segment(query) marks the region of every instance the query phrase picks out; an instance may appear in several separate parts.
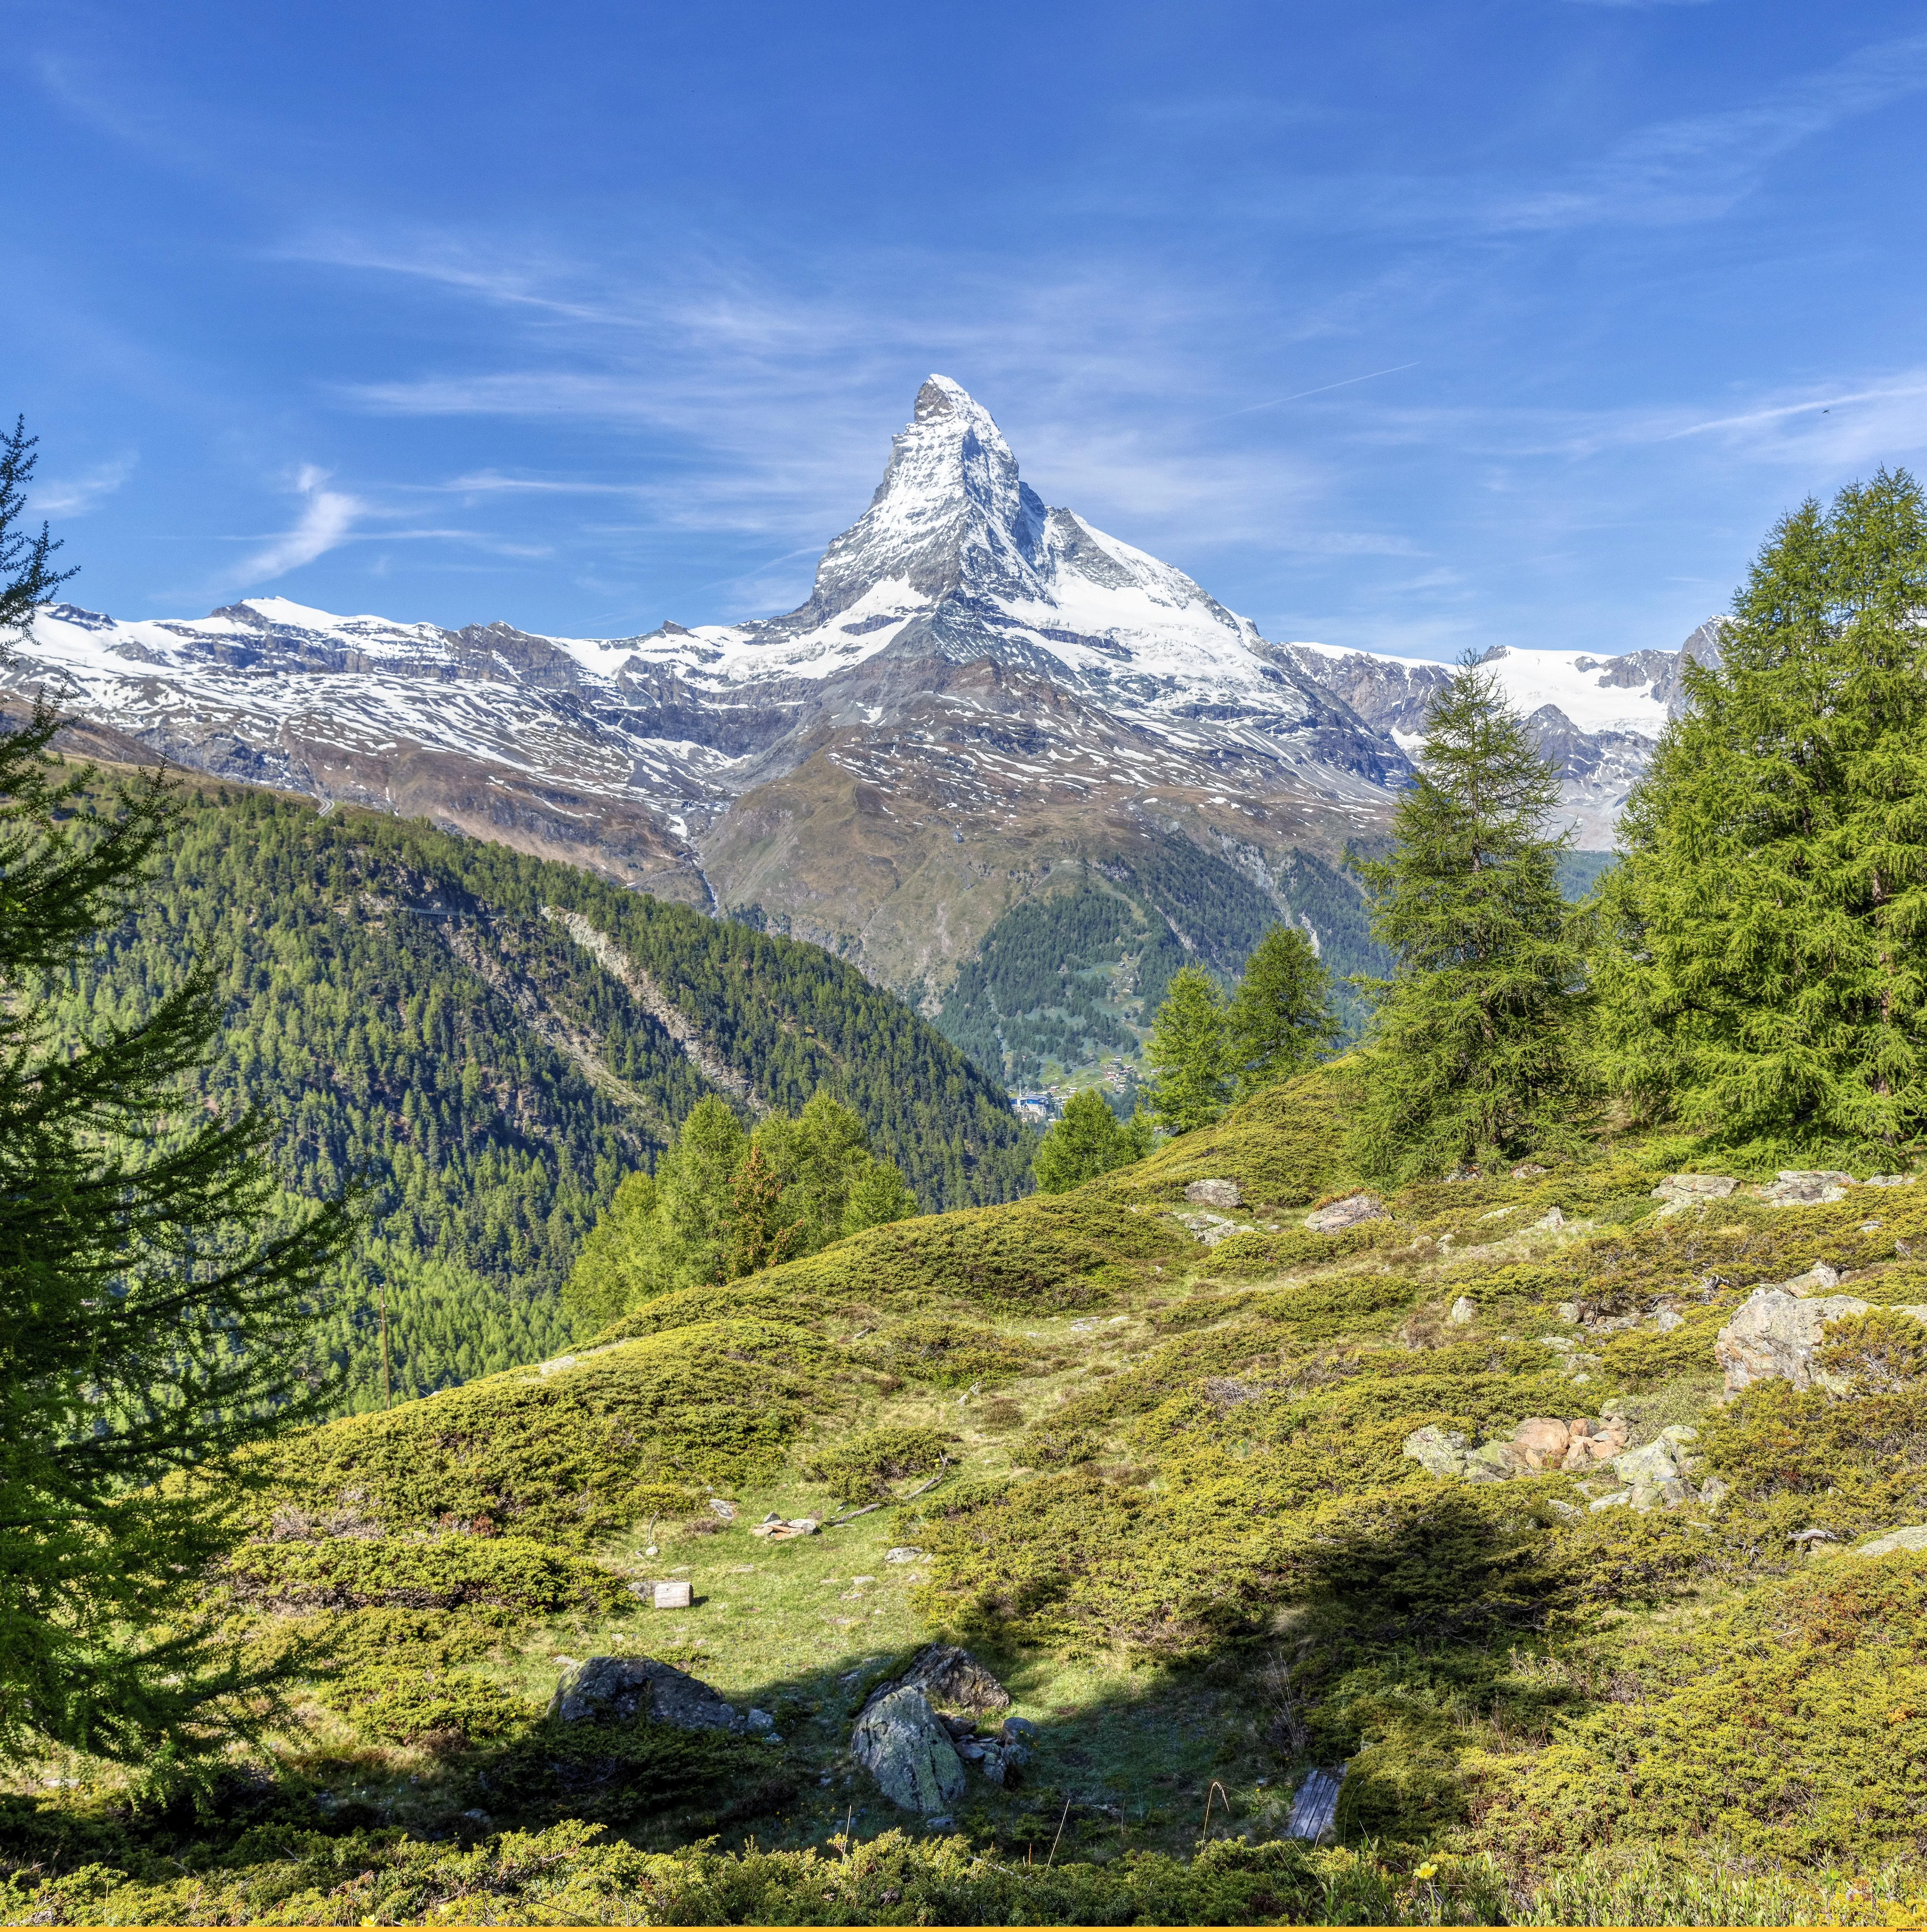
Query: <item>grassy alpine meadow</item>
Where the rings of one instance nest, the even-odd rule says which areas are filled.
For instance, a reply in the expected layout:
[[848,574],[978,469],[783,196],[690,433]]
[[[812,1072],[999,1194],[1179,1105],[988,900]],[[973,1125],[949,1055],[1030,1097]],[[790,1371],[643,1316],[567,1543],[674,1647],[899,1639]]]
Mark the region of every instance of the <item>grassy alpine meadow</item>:
[[[1600,1133],[1574,1156],[1374,1193],[1382,1212],[1322,1233],[1307,1217],[1366,1190],[1344,1165],[1345,1062],[1265,1091],[1220,1121],[1072,1192],[880,1227],[742,1281],[659,1296],[569,1355],[320,1427],[263,1450],[203,1606],[251,1655],[284,1662],[287,1700],[200,1778],[50,1759],[4,1798],[10,1921],[44,1923],[1897,1923],[1919,1914],[1927,1783],[1927,1550],[1858,1550],[1927,1518],[1927,1357],[1904,1310],[1927,1304],[1927,1184],[1846,1188],[1835,1201],[1781,1206],[1731,1166],[1732,1192],[1674,1210],[1656,1184],[1707,1164],[1682,1137]],[[965,1644],[1037,1729],[1034,1761],[1007,1787],[973,1773],[951,1811],[899,1812],[850,1755],[850,1729],[867,1695],[935,1637]],[[573,1664],[604,1654],[661,1659],[772,1721],[748,1735],[562,1722],[549,1702]],[[1757,1286],[1808,1275],[1865,1308],[1828,1330],[1809,1386],[1766,1378],[1727,1396],[1715,1341]],[[1577,1421],[1677,1456],[1681,1478],[1640,1508],[1568,1447]],[[1292,1796],[1314,1767],[1343,1774],[1334,1842],[1285,1838]],[[1532,1418],[1559,1423],[1568,1455],[1537,1467],[1507,1447]],[[1462,1444],[1442,1474],[1406,1450],[1422,1430]],[[1199,1180],[1235,1182],[1236,1205],[1187,1201]],[[822,1526],[785,1540],[752,1534],[770,1516]],[[656,1582],[687,1582],[688,1608],[653,1608]]]

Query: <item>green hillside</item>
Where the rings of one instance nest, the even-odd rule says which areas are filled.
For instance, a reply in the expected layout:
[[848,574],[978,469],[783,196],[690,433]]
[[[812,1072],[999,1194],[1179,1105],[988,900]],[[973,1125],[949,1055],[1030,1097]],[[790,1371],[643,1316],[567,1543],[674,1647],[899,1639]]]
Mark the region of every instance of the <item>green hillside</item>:
[[[207,1103],[257,1105],[280,1124],[279,1154],[294,1188],[321,1197],[355,1180],[366,1186],[371,1234],[352,1268],[328,1346],[347,1372],[350,1407],[381,1400],[378,1305],[386,1295],[395,1392],[413,1396],[554,1352],[569,1340],[559,1292],[584,1234],[623,1174],[650,1164],[690,1107],[721,1082],[731,1099],[793,1112],[823,1088],[849,1104],[930,1210],[1010,1198],[1026,1186],[1030,1144],[995,1085],[900,1003],[821,950],[657,902],[584,872],[368,813],[332,811],[251,789],[190,788],[159,864],[122,928],[55,993],[59,1017],[78,1029],[93,1015],[135,1012],[196,962],[214,973],[227,1010],[219,1053],[200,1084]],[[718,1076],[708,1078],[611,963],[648,976]]]
[[1364,1012],[1347,976],[1384,974],[1390,957],[1370,939],[1367,909],[1355,880],[1307,850],[1293,850],[1268,892],[1225,860],[1170,836],[1086,868],[1071,889],[1019,904],[992,926],[950,989],[935,1024],[983,1067],[999,1070],[1013,1088],[1070,1073],[1115,1058],[1133,1062],[1173,974],[1196,958],[1228,982],[1236,977],[1266,930],[1279,920],[1307,925],[1334,981],[1334,1004],[1354,1034],[1361,1028]]
[[[1923,1895],[1919,1826],[1927,1750],[1927,1551],[1858,1555],[1868,1539],[1927,1519],[1927,1354],[1882,1307],[1927,1303],[1927,1186],[1850,1190],[1833,1204],[1781,1206],[1749,1190],[1664,1214],[1656,1181],[1692,1161],[1689,1143],[1610,1137],[1544,1169],[1415,1185],[1385,1197],[1384,1217],[1322,1234],[1306,1214],[1354,1186],[1340,1154],[1343,1066],[1307,1076],[1079,1192],[892,1225],[747,1280],[650,1301],[579,1356],[333,1425],[275,1450],[272,1492],[249,1504],[215,1600],[257,1646],[319,1646],[299,1726],[230,1774],[215,1807],[128,1809],[110,1784],[8,1800],[18,1916],[47,1923],[228,1918],[542,1922],[1894,1922]],[[885,1803],[846,1748],[864,1694],[933,1634],[968,1642],[1038,1728],[1035,1764],[1010,1789],[973,1774],[950,1820],[929,1828]],[[1759,1280],[1784,1281],[1825,1261],[1871,1310],[1828,1356],[1835,1392],[1759,1380],[1722,1406],[1713,1340]],[[661,1658],[776,1718],[780,1743],[633,1726],[567,1726],[543,1713],[565,1661],[608,1652]],[[1652,1508],[1596,1507],[1617,1480],[1528,1465],[1505,1445],[1530,1418],[1587,1419],[1691,1470]],[[1314,1766],[1344,1768],[1334,1847],[1283,1841],[1291,1794]],[[1485,1460],[1433,1474],[1405,1446],[1427,1428],[1489,1445]],[[749,1535],[767,1512],[824,1520],[872,1499],[886,1507],[789,1544]],[[1242,1202],[1199,1223],[1184,1190],[1199,1178],[1235,1180]],[[668,1577],[692,1583],[690,1609],[655,1611],[630,1586]]]

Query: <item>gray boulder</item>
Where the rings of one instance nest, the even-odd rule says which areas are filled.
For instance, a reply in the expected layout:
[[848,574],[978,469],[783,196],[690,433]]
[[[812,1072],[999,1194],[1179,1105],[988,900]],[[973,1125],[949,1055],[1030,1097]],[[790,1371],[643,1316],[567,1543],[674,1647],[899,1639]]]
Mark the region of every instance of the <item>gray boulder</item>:
[[1185,1190],[1185,1200],[1195,1205],[1235,1210],[1242,1205],[1241,1190],[1237,1180],[1227,1178],[1205,1178],[1188,1184]]
[[851,1739],[853,1755],[873,1776],[884,1795],[901,1809],[929,1814],[939,1811],[963,1795],[965,1771],[948,1732],[921,1690],[905,1687],[888,1690],[870,1701],[858,1718]]
[[548,1711],[549,1715],[566,1723],[633,1723],[645,1718],[682,1729],[743,1731],[746,1720],[712,1688],[666,1664],[647,1658],[597,1656],[566,1670]]
[[1860,1557],[1877,1557],[1902,1552],[1916,1552],[1927,1549],[1927,1526],[1913,1526],[1900,1528],[1857,1547],[1852,1553]]
[[1663,1216],[1725,1198],[1733,1192],[1739,1184],[1736,1178],[1716,1174],[1682,1173],[1666,1176],[1651,1192],[1651,1197],[1665,1203],[1660,1211]]
[[1865,1312],[1870,1304],[1850,1295],[1799,1298],[1777,1286],[1757,1288],[1715,1338],[1714,1354],[1724,1375],[1725,1392],[1734,1394],[1756,1382],[1782,1378],[1802,1389],[1818,1384],[1839,1394],[1847,1392],[1841,1380],[1814,1369],[1812,1360],[1827,1323]]
[[1844,1171],[1807,1171],[1780,1170],[1775,1180],[1760,1190],[1762,1198],[1778,1205],[1817,1204],[1832,1202],[1844,1198],[1846,1189],[1855,1184],[1852,1175]]
[[1466,1473],[1469,1442],[1461,1432],[1445,1430],[1436,1425],[1429,1425],[1410,1433],[1402,1444],[1403,1456],[1416,1460],[1427,1473],[1442,1478],[1461,1477]]
[[1360,1192],[1317,1210],[1304,1217],[1304,1226],[1312,1232],[1326,1234],[1337,1233],[1367,1222],[1391,1218],[1382,1201],[1371,1194]]
[[997,1678],[962,1646],[932,1643],[917,1653],[906,1671],[878,1690],[869,1701],[872,1703],[897,1688],[914,1688],[922,1693],[935,1709],[977,1714],[1007,1709],[1012,1702],[1009,1692]]

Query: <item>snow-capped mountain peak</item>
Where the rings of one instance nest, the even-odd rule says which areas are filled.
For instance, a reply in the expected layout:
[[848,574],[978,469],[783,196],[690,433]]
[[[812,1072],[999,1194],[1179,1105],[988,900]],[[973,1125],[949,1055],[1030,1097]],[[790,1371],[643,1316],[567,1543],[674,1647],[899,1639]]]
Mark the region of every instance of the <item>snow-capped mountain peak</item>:
[[1038,573],[1046,512],[1040,498],[1020,478],[1016,460],[992,416],[959,384],[933,374],[917,392],[911,422],[894,438],[889,465],[867,510],[855,524],[832,542],[820,564],[807,611],[820,622],[842,614],[881,583],[901,582],[921,601],[959,590],[990,596],[1037,596],[1045,588]]
[[[1269,890],[1301,848],[1332,856],[1384,824],[1447,667],[1319,645],[1271,644],[1181,570],[1041,500],[990,413],[954,380],[933,374],[921,385],[867,508],[826,548],[809,599],[787,615],[606,640],[539,636],[498,622],[462,627],[333,614],[279,596],[251,597],[197,620],[118,620],[65,604],[45,609],[7,670],[14,692],[44,690],[99,730],[87,748],[116,758],[152,750],[213,772],[411,814],[546,854],[584,858],[637,884],[707,906],[753,904],[848,950],[890,983],[941,982],[1004,898],[980,884],[1047,875],[1055,864],[1127,867],[1178,840]],[[1599,846],[1679,694],[1681,657],[1718,653],[1712,624],[1679,652],[1596,659],[1568,652],[1499,651],[1492,667],[1566,774],[1566,803],[1585,845]]]

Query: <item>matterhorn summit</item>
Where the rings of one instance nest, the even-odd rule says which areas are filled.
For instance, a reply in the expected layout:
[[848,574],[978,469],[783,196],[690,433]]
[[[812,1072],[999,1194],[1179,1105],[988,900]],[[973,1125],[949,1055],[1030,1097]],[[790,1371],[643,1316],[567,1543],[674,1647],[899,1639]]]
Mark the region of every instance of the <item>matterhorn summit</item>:
[[[989,412],[956,382],[934,374],[921,385],[868,508],[824,552],[809,599],[783,616],[589,640],[326,612],[278,597],[249,598],[195,621],[118,619],[66,604],[44,608],[6,670],[16,699],[44,692],[76,720],[73,742],[95,756],[171,760],[226,776],[407,816],[602,869],[658,894],[770,922],[839,949],[888,985],[940,988],[1010,907],[1070,878],[1125,881],[1190,949],[1208,941],[1208,901],[1290,913],[1286,881],[1382,828],[1418,749],[1427,698],[1448,674],[1439,664],[1316,645],[1272,644],[1183,572],[1041,499]],[[1679,652],[1647,651],[1602,661],[1564,652],[1503,652],[1493,666],[1568,772],[1567,801],[1583,844],[1601,847],[1677,694]]]

